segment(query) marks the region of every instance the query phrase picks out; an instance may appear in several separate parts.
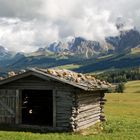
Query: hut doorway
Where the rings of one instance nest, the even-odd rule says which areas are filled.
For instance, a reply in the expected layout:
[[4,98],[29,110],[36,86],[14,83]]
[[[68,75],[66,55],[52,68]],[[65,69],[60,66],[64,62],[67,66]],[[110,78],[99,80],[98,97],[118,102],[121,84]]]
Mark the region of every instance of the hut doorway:
[[36,125],[40,125],[51,126],[53,125],[53,94],[52,90],[23,90],[22,93],[22,124]]

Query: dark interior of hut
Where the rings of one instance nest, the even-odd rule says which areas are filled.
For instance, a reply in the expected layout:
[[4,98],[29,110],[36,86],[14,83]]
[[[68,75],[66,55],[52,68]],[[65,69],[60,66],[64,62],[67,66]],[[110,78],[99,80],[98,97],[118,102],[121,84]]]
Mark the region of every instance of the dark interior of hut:
[[23,90],[22,93],[22,124],[34,125],[51,126],[53,125],[53,100],[52,91],[50,90]]

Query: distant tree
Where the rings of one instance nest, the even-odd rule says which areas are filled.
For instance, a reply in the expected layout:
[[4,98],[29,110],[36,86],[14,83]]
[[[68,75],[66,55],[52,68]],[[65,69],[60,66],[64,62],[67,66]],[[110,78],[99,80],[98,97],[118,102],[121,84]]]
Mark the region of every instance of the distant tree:
[[123,93],[125,88],[124,83],[120,82],[122,83],[119,83],[117,87],[116,92],[121,93]]

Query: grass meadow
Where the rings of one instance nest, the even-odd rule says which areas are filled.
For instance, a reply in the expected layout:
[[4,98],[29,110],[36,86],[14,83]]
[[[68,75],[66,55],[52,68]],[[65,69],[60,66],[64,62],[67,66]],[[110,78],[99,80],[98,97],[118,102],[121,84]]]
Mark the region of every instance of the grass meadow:
[[98,124],[93,127],[81,131],[77,133],[48,133],[44,134],[27,132],[22,132],[4,131],[0,131],[0,140],[140,140],[140,81],[131,81],[133,82],[128,82],[125,86],[125,93],[120,94],[116,93],[112,93],[106,94],[106,97],[107,101],[104,109],[107,121],[103,124]]

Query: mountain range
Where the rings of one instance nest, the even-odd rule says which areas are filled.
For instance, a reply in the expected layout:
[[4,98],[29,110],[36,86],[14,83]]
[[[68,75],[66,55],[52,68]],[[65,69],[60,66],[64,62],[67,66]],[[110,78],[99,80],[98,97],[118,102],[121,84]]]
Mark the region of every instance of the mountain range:
[[119,29],[119,34],[116,36],[110,36],[105,38],[105,41],[98,41],[88,40],[84,38],[80,37],[70,37],[62,41],[56,41],[49,44],[44,47],[40,47],[39,49],[34,52],[30,53],[23,53],[19,52],[17,53],[9,51],[8,49],[2,46],[0,46],[0,71],[5,71],[14,69],[15,70],[20,69],[24,69],[28,67],[52,67],[70,65],[78,65],[79,67],[75,69],[74,70],[82,72],[89,72],[107,69],[114,68],[121,68],[128,67],[139,66],[140,62],[140,32],[134,28],[125,30],[122,30],[123,25],[121,24],[122,25],[117,25],[118,31]]

